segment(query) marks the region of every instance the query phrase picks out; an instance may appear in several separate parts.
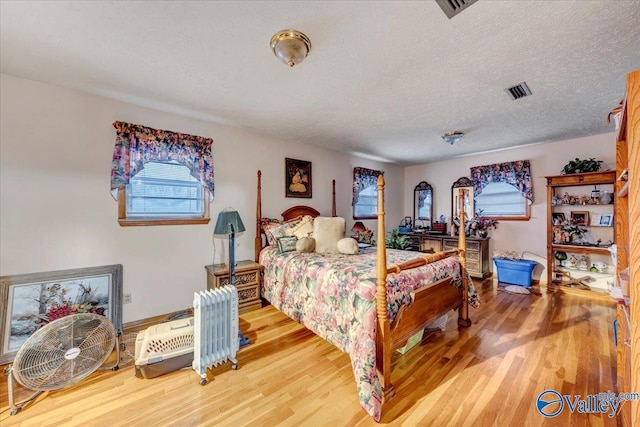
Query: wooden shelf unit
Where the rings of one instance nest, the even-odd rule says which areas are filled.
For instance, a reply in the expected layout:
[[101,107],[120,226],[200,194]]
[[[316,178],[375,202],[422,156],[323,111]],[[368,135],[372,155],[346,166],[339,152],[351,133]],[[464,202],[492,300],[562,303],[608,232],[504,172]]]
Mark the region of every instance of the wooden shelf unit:
[[[605,213],[614,214],[617,198],[613,190],[613,204],[601,205],[564,205],[552,206],[552,200],[559,189],[575,188],[583,193],[591,192],[578,187],[609,186],[615,191],[616,177],[616,170],[549,176],[545,177],[547,181],[547,286],[548,292],[560,291],[598,298],[603,296],[587,290],[568,288],[554,280],[555,262],[555,253],[561,251],[576,254],[587,254],[609,256],[610,252],[607,247],[599,246],[589,246],[565,244],[554,243],[553,226],[553,212],[559,212],[568,213],[565,209],[580,211],[598,210]],[[615,227],[609,231],[611,240],[615,239]],[[588,276],[590,271],[584,271],[584,276]],[[593,227],[602,229],[605,227]]]
[[[618,196],[615,208],[615,223],[616,242],[618,247],[617,255],[616,276],[623,270],[629,267],[630,299],[629,305],[619,304],[617,312],[618,333],[617,352],[617,392],[638,392],[640,388],[640,69],[627,74],[627,90],[622,112],[621,123],[616,142],[616,167],[620,179],[616,182],[615,191]],[[640,401],[632,400],[621,405],[620,415],[623,426],[640,426]]]

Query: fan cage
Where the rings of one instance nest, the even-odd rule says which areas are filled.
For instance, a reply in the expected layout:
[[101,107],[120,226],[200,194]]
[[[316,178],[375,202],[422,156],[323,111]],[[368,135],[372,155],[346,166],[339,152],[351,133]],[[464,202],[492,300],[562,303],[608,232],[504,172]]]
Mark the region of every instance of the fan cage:
[[[34,390],[53,390],[73,384],[85,378],[102,365],[114,349],[116,337],[116,331],[110,320],[103,316],[89,313],[85,313],[64,317],[56,320],[46,325],[31,335],[18,351],[11,368],[12,374],[16,381],[25,387]],[[79,352],[76,357],[65,357],[68,351],[77,348]]]

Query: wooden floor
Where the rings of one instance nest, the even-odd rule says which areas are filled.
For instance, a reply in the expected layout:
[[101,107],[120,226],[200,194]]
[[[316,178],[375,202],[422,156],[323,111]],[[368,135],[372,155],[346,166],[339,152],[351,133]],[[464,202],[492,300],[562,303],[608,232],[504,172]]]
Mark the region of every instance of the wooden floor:
[[[496,284],[489,279],[480,284],[483,306],[471,312],[473,324],[469,329],[457,330],[455,313],[449,315],[446,331],[431,332],[407,354],[394,356],[392,379],[397,388],[397,395],[387,406],[380,425],[430,426],[615,426],[620,421],[600,415],[571,414],[566,408],[557,418],[545,419],[535,409],[537,395],[546,389],[555,389],[563,394],[584,395],[614,390],[615,352],[611,328],[615,307],[611,304],[568,295],[516,295],[497,290]],[[231,370],[229,364],[217,368],[209,375],[210,383],[200,387],[199,377],[192,369],[186,369],[148,380],[136,378],[131,364],[115,372],[101,370],[74,386],[44,394],[16,415],[9,416],[5,376],[0,385],[0,423],[3,427],[15,425],[34,426],[90,425],[117,426],[183,426],[298,425],[371,426],[377,424],[360,408],[349,357],[269,306],[241,316],[241,328],[253,343],[239,352],[239,370]],[[18,399],[28,395],[25,389],[18,389]]]

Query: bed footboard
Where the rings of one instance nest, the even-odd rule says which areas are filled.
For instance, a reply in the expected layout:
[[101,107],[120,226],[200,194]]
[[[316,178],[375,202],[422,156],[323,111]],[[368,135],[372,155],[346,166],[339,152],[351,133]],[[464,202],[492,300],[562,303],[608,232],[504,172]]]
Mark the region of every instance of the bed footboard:
[[[419,257],[404,263],[387,267],[386,262],[386,247],[382,244],[377,245],[377,282],[376,303],[378,322],[376,342],[376,366],[381,386],[383,404],[395,396],[395,389],[391,381],[391,359],[394,351],[406,344],[408,339],[440,316],[454,309],[459,309],[458,326],[469,327],[471,323],[468,314],[468,280],[466,270],[466,238],[461,232],[458,249]],[[404,270],[418,267],[458,254],[461,266],[462,292],[450,284],[451,278],[444,279],[431,286],[419,289],[411,293],[412,301],[410,305],[401,307],[392,326],[387,316],[386,281],[388,273],[397,273]],[[381,242],[385,234],[384,215],[384,179],[382,175],[378,177],[378,238]],[[464,190],[460,190],[459,204],[460,220],[464,224]]]

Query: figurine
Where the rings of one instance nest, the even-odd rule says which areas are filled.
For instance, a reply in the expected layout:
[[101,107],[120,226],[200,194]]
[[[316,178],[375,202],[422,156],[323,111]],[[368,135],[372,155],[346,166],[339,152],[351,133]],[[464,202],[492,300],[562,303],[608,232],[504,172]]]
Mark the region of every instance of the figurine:
[[575,255],[571,255],[569,259],[569,267],[575,269],[579,268],[578,267],[578,259]]
[[578,269],[583,270],[588,270],[589,268],[589,260],[587,255],[585,253],[583,256],[582,254],[578,263]]

